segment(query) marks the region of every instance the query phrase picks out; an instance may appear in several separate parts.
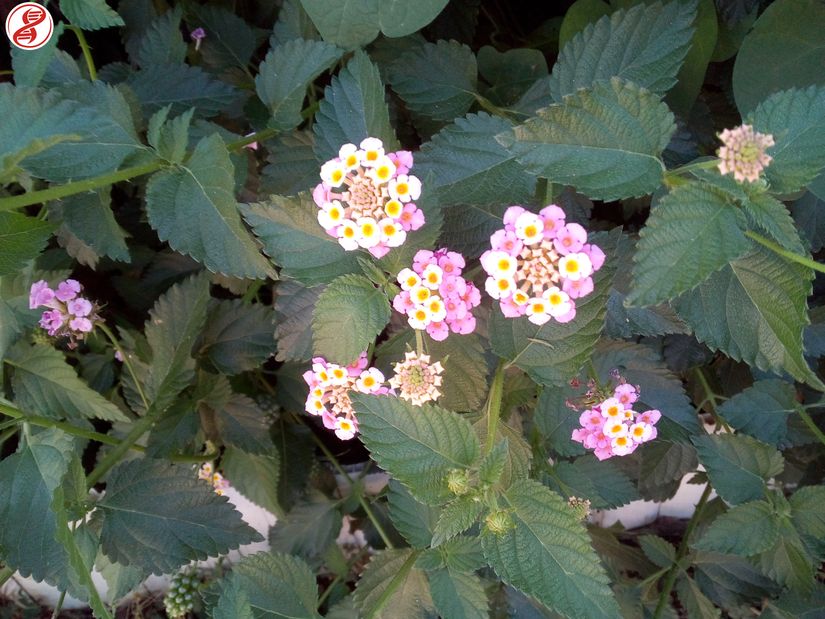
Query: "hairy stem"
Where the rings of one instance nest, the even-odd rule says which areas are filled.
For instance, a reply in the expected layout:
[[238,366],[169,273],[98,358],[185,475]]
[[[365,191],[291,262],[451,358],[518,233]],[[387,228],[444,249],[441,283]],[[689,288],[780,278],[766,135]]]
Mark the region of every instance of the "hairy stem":
[[414,550],[389,583],[377,601],[371,613],[365,619],[372,619],[380,614],[393,594],[407,576],[421,552],[420,550]]
[[825,273],[825,266],[805,256],[800,255],[785,249],[773,241],[759,234],[752,231],[746,231],[744,235],[748,237],[779,255],[789,260],[808,267],[819,272]]
[[[6,404],[0,403],[0,414],[10,417],[20,423],[28,423],[35,426],[46,428],[56,428],[68,434],[115,447],[121,445],[122,441],[110,436],[50,418],[29,414]],[[217,452],[204,454],[177,454],[170,457],[171,462],[201,462],[215,459]],[[145,454],[146,449],[142,446],[132,444],[127,449]],[[16,432],[17,428],[12,428],[8,433],[9,437]],[[4,432],[0,444],[8,438]]]
[[731,431],[730,426],[719,416],[716,404],[716,402],[719,397],[712,389],[701,367],[697,367],[693,372],[702,386],[705,393],[705,401],[699,407],[700,409],[705,402],[710,405],[712,415],[716,423],[728,431]]
[[74,25],[68,25],[66,28],[74,33],[80,45],[88,70],[91,81],[97,80],[97,73],[91,52],[90,46],[89,46],[82,29]]
[[506,366],[504,360],[500,360],[496,369],[488,396],[486,408],[487,420],[487,433],[485,447],[485,453],[489,453],[495,444],[496,432],[499,419],[503,393],[503,385],[505,368]]
[[[46,202],[108,186],[115,183],[125,181],[158,171],[167,165],[165,161],[159,159],[154,161],[116,171],[93,178],[50,187],[46,189],[29,192],[15,196],[0,198],[0,212]],[[227,150],[237,150],[251,143],[268,139],[278,132],[274,129],[268,128],[227,144]]]
[[703,511],[712,490],[711,485],[707,484],[696,506],[695,511],[688,524],[687,528],[679,546],[674,562],[668,573],[656,607],[653,619],[660,619],[669,600],[671,592],[681,568],[680,564],[682,559],[687,555],[690,538],[699,522]]
[[87,478],[87,487],[91,488],[105,476],[108,471],[120,462],[125,453],[131,449],[135,444],[152,426],[160,415],[163,410],[150,408],[145,415],[133,424],[132,428],[125,438],[117,445],[112,448],[100,461]]
[[2,587],[9,579],[14,574],[14,570],[7,566],[3,566],[5,567],[0,568],[0,587]]

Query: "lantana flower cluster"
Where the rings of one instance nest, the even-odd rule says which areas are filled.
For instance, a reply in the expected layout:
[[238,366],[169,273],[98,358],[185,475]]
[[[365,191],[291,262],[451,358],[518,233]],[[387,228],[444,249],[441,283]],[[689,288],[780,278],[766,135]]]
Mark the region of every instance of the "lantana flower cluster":
[[425,222],[424,214],[413,202],[419,198],[422,189],[420,179],[408,173],[413,166],[413,157],[410,151],[385,152],[382,141],[376,138],[367,138],[357,147],[353,144],[344,144],[339,151],[339,155],[323,164],[320,173],[322,181],[314,190],[313,197],[319,208],[318,220],[327,233],[336,238],[344,249],[349,251],[364,248],[377,258],[384,256],[391,248],[403,245],[408,232],[419,229]]
[[352,439],[358,431],[358,424],[348,392],[353,391],[369,394],[387,394],[390,390],[384,385],[385,379],[379,370],[368,366],[367,354],[363,352],[357,361],[347,366],[331,363],[321,357],[312,358],[312,369],[304,373],[303,377],[310,389],[305,406],[305,411],[312,415],[321,416],[324,426],[335,431],[336,436],[343,440]]
[[505,226],[490,237],[491,249],[482,254],[481,263],[488,276],[484,286],[488,294],[499,301],[502,312],[508,317],[527,316],[530,322],[541,325],[553,319],[561,323],[570,322],[576,315],[576,300],[591,293],[595,287],[591,276],[604,264],[605,254],[597,245],[587,243],[587,232],[580,224],[565,222],[565,212],[558,205],[548,205],[537,214],[518,206],[508,207],[503,218]]
[[216,494],[222,496],[225,490],[229,488],[230,484],[223,475],[214,469],[212,463],[206,462],[198,469],[198,478],[211,484]]
[[442,374],[444,369],[440,362],[431,363],[429,355],[408,351],[405,355],[405,360],[394,365],[394,376],[390,378],[389,383],[393,390],[398,390],[398,396],[403,399],[409,401],[414,405],[420,406],[426,402],[437,400],[441,393],[438,388],[442,385]]
[[633,410],[633,404],[639,399],[639,387],[623,382],[617,385],[610,396],[582,412],[579,419],[581,427],[573,430],[571,440],[581,443],[585,448],[594,449],[594,454],[600,461],[615,456],[622,456],[630,454],[641,444],[654,439],[657,435],[656,424],[661,417],[661,412],[655,409],[639,412]]
[[450,333],[467,334],[472,333],[477,325],[471,310],[480,304],[480,293],[473,283],[465,280],[461,275],[466,262],[461,254],[443,249],[435,251],[421,250],[414,256],[413,267],[402,269],[397,277],[402,290],[393,298],[393,307],[399,312],[406,315],[410,326],[418,330],[425,330],[436,341],[443,341]]
[[720,159],[718,166],[721,174],[733,174],[736,181],[741,182],[755,182],[759,179],[760,173],[772,162],[772,157],[767,154],[767,148],[774,146],[775,142],[772,135],[755,132],[752,125],[744,124],[733,129],[726,129],[718,136],[723,143],[717,154]]
[[46,330],[49,336],[61,337],[65,336],[70,338],[69,347],[75,347],[78,341],[83,340],[87,334],[93,330],[95,323],[101,319],[97,314],[99,308],[90,300],[80,295],[83,289],[82,285],[74,279],[68,279],[59,283],[55,290],[50,288],[47,282],[43,280],[33,283],[30,289],[29,306],[31,310],[41,307],[49,308],[42,314],[39,325]]

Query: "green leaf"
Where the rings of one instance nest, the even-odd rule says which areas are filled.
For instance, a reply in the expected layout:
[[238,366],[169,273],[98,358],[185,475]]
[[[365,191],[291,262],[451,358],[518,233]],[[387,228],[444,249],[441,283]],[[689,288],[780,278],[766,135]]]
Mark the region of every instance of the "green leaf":
[[106,4],[105,0],[61,0],[60,9],[71,23],[85,30],[96,30],[116,26],[124,26],[124,21],[113,9]]
[[807,192],[791,205],[791,213],[799,232],[806,240],[810,247],[811,251],[816,252],[822,249],[825,244],[825,200],[818,198],[813,192]]
[[9,275],[19,272],[28,261],[36,258],[46,246],[51,236],[55,226],[51,223],[17,213],[11,212],[0,212],[0,244],[3,248],[0,258],[0,275]]
[[239,98],[239,93],[234,87],[211,76],[199,67],[183,64],[155,65],[144,68],[130,76],[126,83],[134,92],[147,116],[171,104],[171,114],[175,116],[181,114],[190,108],[194,108],[196,117],[210,117],[218,115]]
[[303,130],[278,135],[267,144],[269,154],[267,158],[268,164],[261,171],[261,194],[294,195],[310,189],[316,185],[319,178],[319,165],[314,153],[314,137],[311,131]]
[[640,535],[637,539],[641,548],[647,557],[657,566],[663,568],[670,568],[675,561],[676,554],[676,550],[674,546],[659,536],[653,535]]
[[[503,118],[492,116],[484,112],[457,119],[422,145],[420,154],[416,156],[415,172],[425,178],[432,172],[433,190],[443,206],[458,205],[491,205],[507,202],[527,201],[534,194],[536,178],[525,171],[512,154],[496,141],[495,136],[512,128],[513,124]],[[502,225],[501,216],[495,217],[484,211],[490,221],[483,234],[479,234],[479,240],[488,241],[489,234]],[[463,219],[462,226],[477,224]],[[476,213],[473,218],[478,218],[480,213]]]
[[572,430],[580,426],[578,413],[567,406],[567,401],[577,395],[568,384],[560,387],[549,386],[542,389],[534,409],[533,418],[536,427],[553,451],[561,456],[571,456],[583,454],[585,451],[582,445],[571,440]]
[[628,297],[630,304],[651,305],[674,298],[681,293],[694,288],[709,276],[746,252],[752,244],[741,231],[746,227],[745,216],[723,191],[709,185],[700,183],[689,183],[678,187],[659,201],[653,209],[641,233],[637,251],[634,257],[634,285]]
[[320,619],[320,615],[315,610],[318,604],[317,584],[314,575],[307,564],[295,557],[279,553],[267,553],[261,552],[244,558],[232,568],[232,578],[237,580],[238,588],[245,592],[255,617],[271,617],[275,619]]
[[215,419],[217,429],[223,441],[227,444],[236,446],[250,453],[268,455],[272,450],[272,442],[269,436],[269,421],[263,412],[251,398],[242,394],[232,394],[228,401],[221,407]]
[[771,379],[758,381],[748,388],[722,403],[718,409],[719,414],[737,431],[751,436],[765,443],[781,448],[787,446],[788,422],[789,414],[795,411],[798,405],[795,398],[796,391],[793,385],[785,381]]
[[774,510],[772,505],[766,501],[753,501],[734,507],[715,519],[702,537],[693,546],[698,549],[750,557],[771,548],[779,538],[779,516]]
[[398,617],[413,619],[430,619],[434,613],[433,604],[425,573],[413,566],[419,553],[410,549],[383,550],[374,555],[358,582],[354,597],[356,605],[361,612],[361,616],[376,619],[392,619]]
[[589,87],[597,81],[618,77],[659,94],[666,92],[676,83],[676,76],[688,51],[694,31],[693,24],[696,14],[696,2],[674,2],[663,4],[639,4],[627,10],[619,10],[587,27],[563,47],[551,74],[550,87],[554,99],[560,102],[565,95],[571,94],[581,88]]
[[246,524],[225,497],[217,496],[209,484],[197,479],[190,467],[151,460],[131,460],[118,465],[109,475],[105,497],[97,504],[104,517],[101,532],[101,541],[104,554],[113,561],[127,565],[136,565],[156,574],[169,573],[192,561],[222,554],[243,544],[262,540],[257,532]]
[[234,196],[233,168],[225,144],[219,135],[213,134],[200,140],[186,165],[158,172],[150,178],[146,191],[146,209],[149,221],[161,240],[169,242],[170,247],[201,262],[211,271],[242,278],[262,278],[273,275],[273,271],[244,227],[238,211],[238,204]]
[[114,260],[125,262],[130,262],[130,254],[126,242],[127,233],[117,222],[112,212],[110,190],[106,188],[90,192],[69,196],[61,200],[49,203],[49,221],[55,220],[60,222],[59,237],[67,233],[76,238],[81,243],[91,249],[96,256],[106,256]]
[[423,28],[435,19],[447,5],[449,0],[420,0],[414,3],[410,3],[405,0],[386,0],[378,3],[378,23],[383,34],[387,37],[394,38],[409,35]]
[[201,47],[199,51],[204,64],[219,71],[238,69],[246,70],[252,55],[259,46],[260,39],[256,30],[229,8],[213,5],[188,4],[186,9],[194,14],[189,20],[190,24],[203,27],[208,34],[208,40]]
[[68,561],[65,550],[55,537],[58,525],[57,518],[52,508],[53,495],[68,469],[70,457],[74,445],[70,436],[55,429],[50,429],[29,437],[19,451],[0,461],[0,520],[4,524],[0,529],[0,554],[5,562],[25,576],[31,576],[38,581],[45,579],[53,583],[65,580]]
[[760,617],[764,619],[816,619],[821,613],[825,600],[825,587],[820,583],[816,583],[812,594],[804,595],[791,591],[785,593],[777,599],[766,601],[765,605]]
[[148,141],[160,156],[172,163],[181,164],[186,158],[189,140],[189,130],[194,111],[193,107],[173,119],[168,119],[171,108],[171,104],[154,113],[148,122],[147,135]]
[[689,577],[678,580],[676,586],[677,596],[690,617],[699,617],[703,619],[711,619],[721,617],[721,610],[715,607],[714,603],[704,595],[694,580]]
[[299,283],[292,280],[283,280],[276,286],[274,309],[276,316],[275,337],[277,341],[276,361],[307,361],[311,359],[313,353],[312,332],[312,312],[324,287],[319,286],[311,288],[303,286]]
[[154,409],[161,410],[167,408],[179,393],[193,380],[195,364],[191,354],[194,343],[205,321],[209,291],[208,277],[202,273],[173,286],[157,300],[149,316],[145,330],[146,339],[152,351],[152,359],[145,385],[146,395]]
[[187,47],[181,35],[180,24],[182,13],[181,7],[176,7],[155,18],[148,26],[142,35],[135,59],[136,63],[142,67],[147,68],[157,65],[178,64],[183,63],[186,57]]
[[480,578],[474,574],[469,574],[458,572],[445,568],[441,568],[427,574],[433,601],[436,609],[442,617],[448,617],[458,619],[485,619],[489,617],[487,597]]
[[758,565],[765,574],[780,584],[798,592],[807,593],[813,588],[816,570],[820,562],[820,558],[811,557],[800,537],[790,522],[786,519],[780,522],[777,540],[775,545],[761,554],[758,558]]
[[806,267],[789,262],[760,246],[712,275],[696,289],[683,295],[673,303],[677,312],[694,330],[696,338],[714,350],[721,350],[734,359],[743,361],[764,370],[786,371],[798,380],[820,384],[803,359],[802,330],[808,323],[806,299],[811,289],[811,271]]
[[724,608],[730,608],[742,604],[752,603],[761,601],[765,595],[775,595],[779,590],[778,586],[765,576],[747,559],[739,556],[705,552],[698,552],[693,560],[695,579],[705,593]]
[[257,368],[273,354],[275,349],[273,315],[273,310],[261,304],[246,304],[240,299],[211,302],[198,354],[207,359],[222,374],[233,375]]
[[326,287],[319,297],[313,315],[313,345],[315,354],[323,357],[331,362],[346,365],[357,360],[360,355],[384,328],[390,319],[391,309],[386,294],[363,275],[343,275]]
[[[619,507],[641,498],[631,481],[621,469],[611,462],[599,461],[591,456],[584,456],[570,462],[562,461],[554,466],[551,474],[547,478],[546,483],[553,489],[568,497],[573,496],[590,500],[594,509],[609,509]],[[578,421],[578,414],[571,413]]]
[[12,69],[14,72],[14,81],[17,86],[38,86],[48,69],[55,56],[58,41],[64,33],[65,25],[62,21],[55,25],[53,34],[49,41],[42,47],[36,50],[25,50],[12,45],[11,52]]
[[[609,380],[611,369],[618,369],[622,376],[630,383],[641,387],[640,398],[634,408],[641,411],[651,408],[660,410],[665,418],[676,423],[690,434],[699,433],[699,427],[696,412],[684,390],[681,380],[668,369],[659,353],[650,347],[629,342],[615,341],[602,341],[597,348],[593,360],[598,375],[605,385]],[[659,433],[667,438],[665,428],[659,427]]]
[[805,486],[793,493],[789,500],[792,511],[792,521],[796,529],[800,534],[819,539],[825,538],[825,514],[822,509],[823,501],[825,501],[825,486]]
[[349,0],[344,3],[329,3],[324,0],[301,0],[302,6],[311,19],[325,41],[338,45],[346,49],[353,49],[367,45],[375,39],[379,32],[379,26],[377,22],[379,7],[377,0]]
[[642,458],[639,482],[639,490],[643,497],[648,500],[664,501],[675,494],[684,475],[696,469],[698,463],[695,449],[689,444],[671,442],[659,439],[646,446],[642,451]]
[[273,550],[300,557],[306,560],[314,559],[322,555],[335,540],[341,529],[341,514],[338,510],[336,503],[321,495],[309,496],[308,501],[296,504],[284,517],[279,519],[271,530],[269,542]]
[[22,160],[21,167],[35,177],[53,181],[74,181],[99,175],[116,169],[127,157],[143,149],[137,136],[129,107],[122,93],[118,90],[101,82],[85,83],[66,86],[63,93],[54,90],[46,91],[0,84],[0,111],[4,119],[0,133],[0,161],[4,170],[17,165]]
[[492,485],[498,482],[502,474],[507,463],[507,458],[509,450],[509,441],[505,438],[501,441],[496,443],[492,449],[485,455],[480,464],[478,473],[479,481],[483,484]]
[[363,51],[356,51],[347,65],[325,90],[325,97],[320,103],[313,128],[316,137],[315,152],[319,160],[326,160],[337,156],[341,146],[346,143],[358,144],[367,137],[375,137],[382,140],[387,151],[394,151],[398,145],[389,117],[385,96],[385,89],[377,68]]
[[498,575],[507,583],[534,597],[549,609],[572,618],[619,617],[619,608],[608,585],[608,579],[590,542],[585,528],[559,496],[537,482],[530,480],[519,480],[502,497],[513,521],[513,528],[498,535],[485,529],[482,539],[485,556]]
[[317,221],[318,208],[306,193],[297,197],[289,198],[272,196],[269,203],[241,205],[243,216],[261,242],[265,251],[281,269],[281,274],[309,285],[328,282],[340,275],[361,272],[356,259],[358,252],[346,252],[333,237],[327,234]]
[[442,395],[439,399],[439,405],[449,410],[458,411],[477,411],[487,398],[489,368],[488,359],[485,352],[486,342],[479,334],[471,334],[451,337],[439,342],[426,337],[426,347],[433,360],[439,360],[444,368],[443,381],[441,388]]
[[444,481],[450,469],[467,469],[478,459],[480,451],[479,442],[470,424],[460,416],[433,405],[416,406],[396,398],[353,393],[351,399],[357,414],[361,436],[376,463],[409,488],[417,499],[429,504],[441,502],[450,495]]
[[[564,385],[575,375],[590,356],[603,328],[606,302],[609,290],[609,284],[614,272],[614,265],[609,257],[604,265],[594,276],[594,292],[582,299],[577,300],[575,320],[562,324],[552,321],[540,326],[532,324],[524,317],[514,319],[504,317],[499,308],[493,310],[490,326],[490,337],[493,350],[496,354],[521,368],[536,382],[543,385]],[[619,236],[614,234],[610,236],[595,236],[590,240],[599,245],[608,256],[613,255]]]
[[666,98],[672,110],[678,115],[684,117],[688,116],[699,94],[705,79],[707,69],[716,48],[719,28],[717,21],[716,6],[714,0],[699,0],[697,10],[693,35],[690,41],[688,50],[681,67],[676,77],[676,81]]
[[610,15],[612,7],[603,0],[576,0],[565,13],[559,32],[559,36],[558,45],[560,50],[564,49],[569,41],[585,29],[585,27],[596,22],[602,17]]
[[301,110],[307,87],[311,82],[341,57],[344,50],[324,42],[296,39],[275,47],[269,52],[259,67],[259,73],[255,80],[257,94],[271,112],[270,126],[282,132],[291,129],[302,123]]
[[437,508],[426,505],[416,500],[405,487],[395,480],[391,480],[389,484],[389,490],[387,494],[389,514],[393,524],[410,545],[415,548],[425,548],[431,545],[434,528],[438,518],[439,512]]
[[221,466],[227,479],[245,496],[255,503],[273,513],[280,514],[282,510],[278,498],[278,490],[280,478],[280,458],[278,452],[272,448],[264,456],[250,453],[229,445],[225,450],[221,460]]
[[74,419],[96,418],[111,421],[129,421],[117,406],[86,385],[77,375],[74,369],[67,364],[63,354],[49,346],[40,345],[32,347],[19,347],[10,351],[7,361],[14,369],[12,380],[16,403],[25,409],[37,414],[55,419],[69,418]]
[[512,133],[501,134],[498,138],[528,170],[553,182],[571,185],[590,198],[608,200],[638,196],[653,192],[661,184],[664,167],[660,157],[675,129],[672,114],[655,94],[614,77],[610,82],[600,82],[566,97],[564,101],[539,110],[536,117],[516,127]]
[[744,206],[743,211],[751,225],[764,231],[784,247],[799,254],[805,254],[806,250],[801,241],[799,233],[796,228],[792,217],[784,204],[765,193],[758,193],[751,196]]
[[[775,93],[758,105],[752,115],[754,130],[774,135],[776,145],[768,149],[772,160],[764,172],[772,191],[779,193],[791,193],[804,187],[816,178],[825,164],[825,86],[811,87],[803,90],[793,89]],[[825,25],[825,12],[823,12],[823,25]]]
[[450,121],[457,117],[464,115],[475,101],[477,70],[476,58],[470,48],[455,41],[440,40],[436,43],[425,43],[409,50],[397,58],[389,67],[388,80],[392,88],[403,100],[410,111],[418,115],[442,121]]
[[439,546],[470,528],[474,524],[485,509],[485,505],[475,496],[466,495],[454,499],[443,508],[433,530],[432,547]]
[[767,7],[743,42],[737,56],[733,74],[733,90],[737,105],[742,115],[752,110],[773,92],[791,88],[804,88],[810,85],[822,83],[822,66],[825,61],[825,40],[820,36],[825,25],[825,6],[816,0],[780,0]]
[[254,615],[247,594],[240,584],[240,579],[230,575],[221,589],[220,597],[217,604],[212,610],[212,615],[213,619],[254,619]]
[[714,488],[725,501],[732,505],[760,499],[764,496],[766,481],[782,472],[784,465],[784,461],[780,452],[768,445],[745,435],[720,434],[694,437],[693,442],[697,449],[699,458]]
[[495,104],[508,105],[515,102],[539,79],[548,75],[547,64],[542,52],[536,49],[521,48],[511,49],[503,53],[498,51],[493,46],[485,45],[478,52],[478,67],[480,76],[492,86],[482,92]]
[[455,572],[466,573],[472,573],[486,565],[481,546],[480,538],[466,535],[459,535],[442,543],[436,547],[426,550],[419,558],[415,565],[421,569],[430,570],[442,568],[447,568]]

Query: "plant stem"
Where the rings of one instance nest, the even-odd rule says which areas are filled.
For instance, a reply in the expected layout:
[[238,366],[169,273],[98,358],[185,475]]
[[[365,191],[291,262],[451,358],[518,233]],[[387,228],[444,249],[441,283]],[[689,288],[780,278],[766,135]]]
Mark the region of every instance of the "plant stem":
[[797,411],[801,418],[811,431],[818,439],[825,446],[825,433],[819,428],[806,410],[800,407]]
[[[40,427],[58,429],[71,435],[112,446],[119,446],[123,442],[113,437],[50,418],[28,414],[16,408],[0,403],[0,413],[16,420]],[[217,452],[204,454],[177,454],[170,457],[171,462],[200,462],[213,459],[217,456]],[[131,445],[128,449],[142,453],[146,451],[145,447],[138,445]],[[5,434],[0,436],[0,444],[8,438]],[[12,428],[8,435],[12,435],[17,428]]]
[[132,365],[128,355],[120,345],[116,337],[106,324],[101,322],[97,325],[109,340],[115,349],[120,355],[134,383],[143,404],[144,408],[148,410],[149,404],[141,385]]
[[416,345],[416,351],[419,356],[425,354],[425,350],[423,336],[421,331],[417,329],[414,329]]
[[680,562],[687,555],[689,540],[699,521],[702,513],[712,490],[711,485],[707,484],[696,506],[694,513],[689,522],[684,535],[679,546],[674,562],[667,575],[654,615],[653,619],[660,619],[669,599],[673,587],[680,570]]
[[[363,509],[387,548],[391,550],[394,546],[363,495],[359,493],[358,498],[360,504]],[[311,433],[313,440],[333,465],[336,470],[351,484],[351,488],[355,489],[355,482],[351,477],[343,468],[338,460],[321,440],[313,433]]]
[[3,566],[5,567],[0,568],[0,587],[5,584],[14,573],[14,570],[7,566]]
[[130,167],[93,178],[50,187],[46,189],[0,199],[0,212],[59,199],[72,195],[83,193],[158,171],[164,164],[159,160],[152,162]]
[[65,600],[66,592],[64,589],[61,593],[57,603],[54,608],[52,615],[52,619],[58,619],[61,610]]
[[698,407],[701,408],[706,403],[710,405],[711,411],[715,422],[728,431],[731,431],[730,426],[720,417],[716,406],[716,402],[719,397],[712,389],[701,367],[695,368],[694,373],[697,377],[705,392],[705,401]]
[[487,433],[485,447],[485,453],[489,453],[495,444],[496,432],[499,419],[503,393],[503,385],[505,368],[505,364],[504,360],[500,360],[496,369],[488,396],[486,409],[487,417]]
[[0,433],[0,448],[8,440],[17,433],[18,429],[15,425],[15,427],[10,428],[2,433]]
[[771,240],[766,238],[759,234],[752,231],[746,231],[745,235],[760,244],[773,251],[779,255],[789,260],[808,267],[820,272],[825,273],[825,266],[809,258],[800,255],[785,249],[778,244]]
[[113,467],[120,462],[124,454],[132,448],[135,444],[151,427],[160,415],[162,409],[154,409],[150,408],[143,417],[134,423],[131,430],[123,440],[109,451],[92,471],[87,478],[87,487],[91,488]]
[[365,619],[371,619],[379,615],[395,591],[410,571],[421,552],[420,550],[414,550],[389,583],[377,601],[372,611]]
[[696,170],[711,169],[718,167],[720,159],[714,158],[708,160],[687,164],[667,171],[667,175],[673,175],[682,174]]
[[74,25],[68,25],[67,29],[72,31],[76,36],[81,48],[89,73],[91,81],[97,81],[97,73],[89,45],[81,28]]
[[[158,171],[167,165],[164,160],[158,160],[116,171],[93,178],[50,187],[46,189],[29,192],[15,196],[0,198],[0,212],[46,202],[108,186],[115,183],[128,180]],[[238,140],[226,144],[228,150],[237,150],[256,141],[261,141],[273,136],[278,132],[274,129],[268,128]]]

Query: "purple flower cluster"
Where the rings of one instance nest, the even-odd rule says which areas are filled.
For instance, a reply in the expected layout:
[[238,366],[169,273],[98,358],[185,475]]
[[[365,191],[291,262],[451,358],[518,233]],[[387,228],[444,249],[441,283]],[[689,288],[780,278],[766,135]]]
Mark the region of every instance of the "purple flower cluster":
[[84,339],[85,335],[93,330],[95,322],[99,320],[97,313],[97,307],[89,299],[79,296],[83,289],[81,284],[72,278],[59,283],[56,289],[51,289],[46,281],[42,280],[33,283],[30,290],[29,306],[31,310],[41,307],[49,308],[42,314],[39,325],[46,330],[48,335],[60,337],[65,336],[71,338],[71,345],[75,345],[76,341]]
[[465,280],[461,274],[466,262],[461,254],[443,249],[437,251],[421,250],[415,254],[412,269],[406,268],[399,273],[397,278],[402,290],[393,300],[393,307],[408,317],[408,322],[413,329],[425,330],[434,340],[443,341],[451,332],[461,334],[469,334],[475,330],[476,320],[471,310],[480,304],[480,293],[473,283]]

